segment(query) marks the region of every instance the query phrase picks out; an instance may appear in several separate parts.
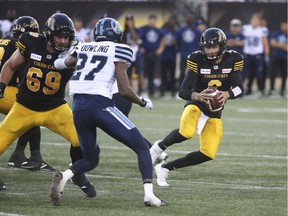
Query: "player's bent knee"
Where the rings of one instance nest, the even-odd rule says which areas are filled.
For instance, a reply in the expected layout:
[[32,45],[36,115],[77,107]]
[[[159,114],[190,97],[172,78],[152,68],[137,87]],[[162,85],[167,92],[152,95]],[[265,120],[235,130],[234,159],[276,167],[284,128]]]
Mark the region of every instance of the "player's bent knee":
[[203,149],[200,149],[200,152],[211,159],[212,160],[214,160],[216,157],[216,152]]
[[179,133],[184,137],[187,139],[189,139],[193,138],[196,132],[195,130],[187,130],[189,129],[183,130],[179,129]]

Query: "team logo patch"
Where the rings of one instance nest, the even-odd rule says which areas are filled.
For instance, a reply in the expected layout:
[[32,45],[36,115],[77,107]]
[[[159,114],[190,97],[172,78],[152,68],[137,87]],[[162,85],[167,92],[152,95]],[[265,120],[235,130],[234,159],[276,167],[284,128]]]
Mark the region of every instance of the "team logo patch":
[[41,61],[42,57],[41,55],[36,55],[38,54],[31,53],[30,58],[38,61]]
[[218,70],[219,66],[218,68],[218,65],[214,65],[213,68],[214,70]]
[[230,73],[232,70],[232,68],[223,68],[222,71],[222,73]]
[[49,53],[46,57],[48,59],[52,59],[52,57]]
[[200,72],[202,74],[211,74],[211,69],[201,69]]

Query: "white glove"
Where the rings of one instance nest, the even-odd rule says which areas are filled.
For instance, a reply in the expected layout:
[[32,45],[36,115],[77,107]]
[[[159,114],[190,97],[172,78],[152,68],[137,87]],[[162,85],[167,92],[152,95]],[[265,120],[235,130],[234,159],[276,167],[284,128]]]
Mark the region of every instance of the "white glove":
[[77,56],[76,48],[77,50],[76,46],[71,45],[69,48],[70,49],[67,49],[59,54],[58,57],[59,58],[66,58],[70,56],[72,56],[76,54]]
[[153,104],[151,100],[149,98],[145,98],[141,97],[140,98],[144,103],[146,105],[142,106],[144,107],[151,110],[153,108]]

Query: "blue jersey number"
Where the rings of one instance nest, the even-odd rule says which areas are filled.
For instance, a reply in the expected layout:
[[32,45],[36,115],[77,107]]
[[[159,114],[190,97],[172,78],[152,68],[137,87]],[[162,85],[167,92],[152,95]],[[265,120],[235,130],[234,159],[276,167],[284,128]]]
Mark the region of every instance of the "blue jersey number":
[[[94,75],[94,74],[99,72],[105,65],[108,57],[104,56],[93,55],[90,62],[96,65],[97,60],[99,62],[97,66],[98,67],[93,68],[84,78],[84,80],[93,80],[95,76]],[[87,61],[88,57],[86,54],[80,53],[78,57],[79,59],[83,59],[82,60],[79,66],[78,64],[76,70],[77,72],[72,76],[71,80],[78,80],[80,79],[81,71],[84,68]]]

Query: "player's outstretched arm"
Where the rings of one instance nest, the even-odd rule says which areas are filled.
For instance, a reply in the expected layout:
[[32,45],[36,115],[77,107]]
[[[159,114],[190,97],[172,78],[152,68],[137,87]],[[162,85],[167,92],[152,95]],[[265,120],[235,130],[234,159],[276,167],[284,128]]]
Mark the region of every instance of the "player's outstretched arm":
[[143,98],[140,98],[131,87],[129,84],[129,83],[126,71],[127,71],[128,65],[124,62],[115,62],[115,66],[116,76],[119,92],[120,94],[131,102],[139,105],[143,107],[146,107],[150,109],[153,107],[152,103],[148,98],[147,101]]
[[61,58],[59,58],[54,61],[54,65],[56,69],[61,70],[69,68],[74,68],[76,66],[77,62],[77,58],[76,56],[72,56],[68,55],[70,56],[65,56]]

